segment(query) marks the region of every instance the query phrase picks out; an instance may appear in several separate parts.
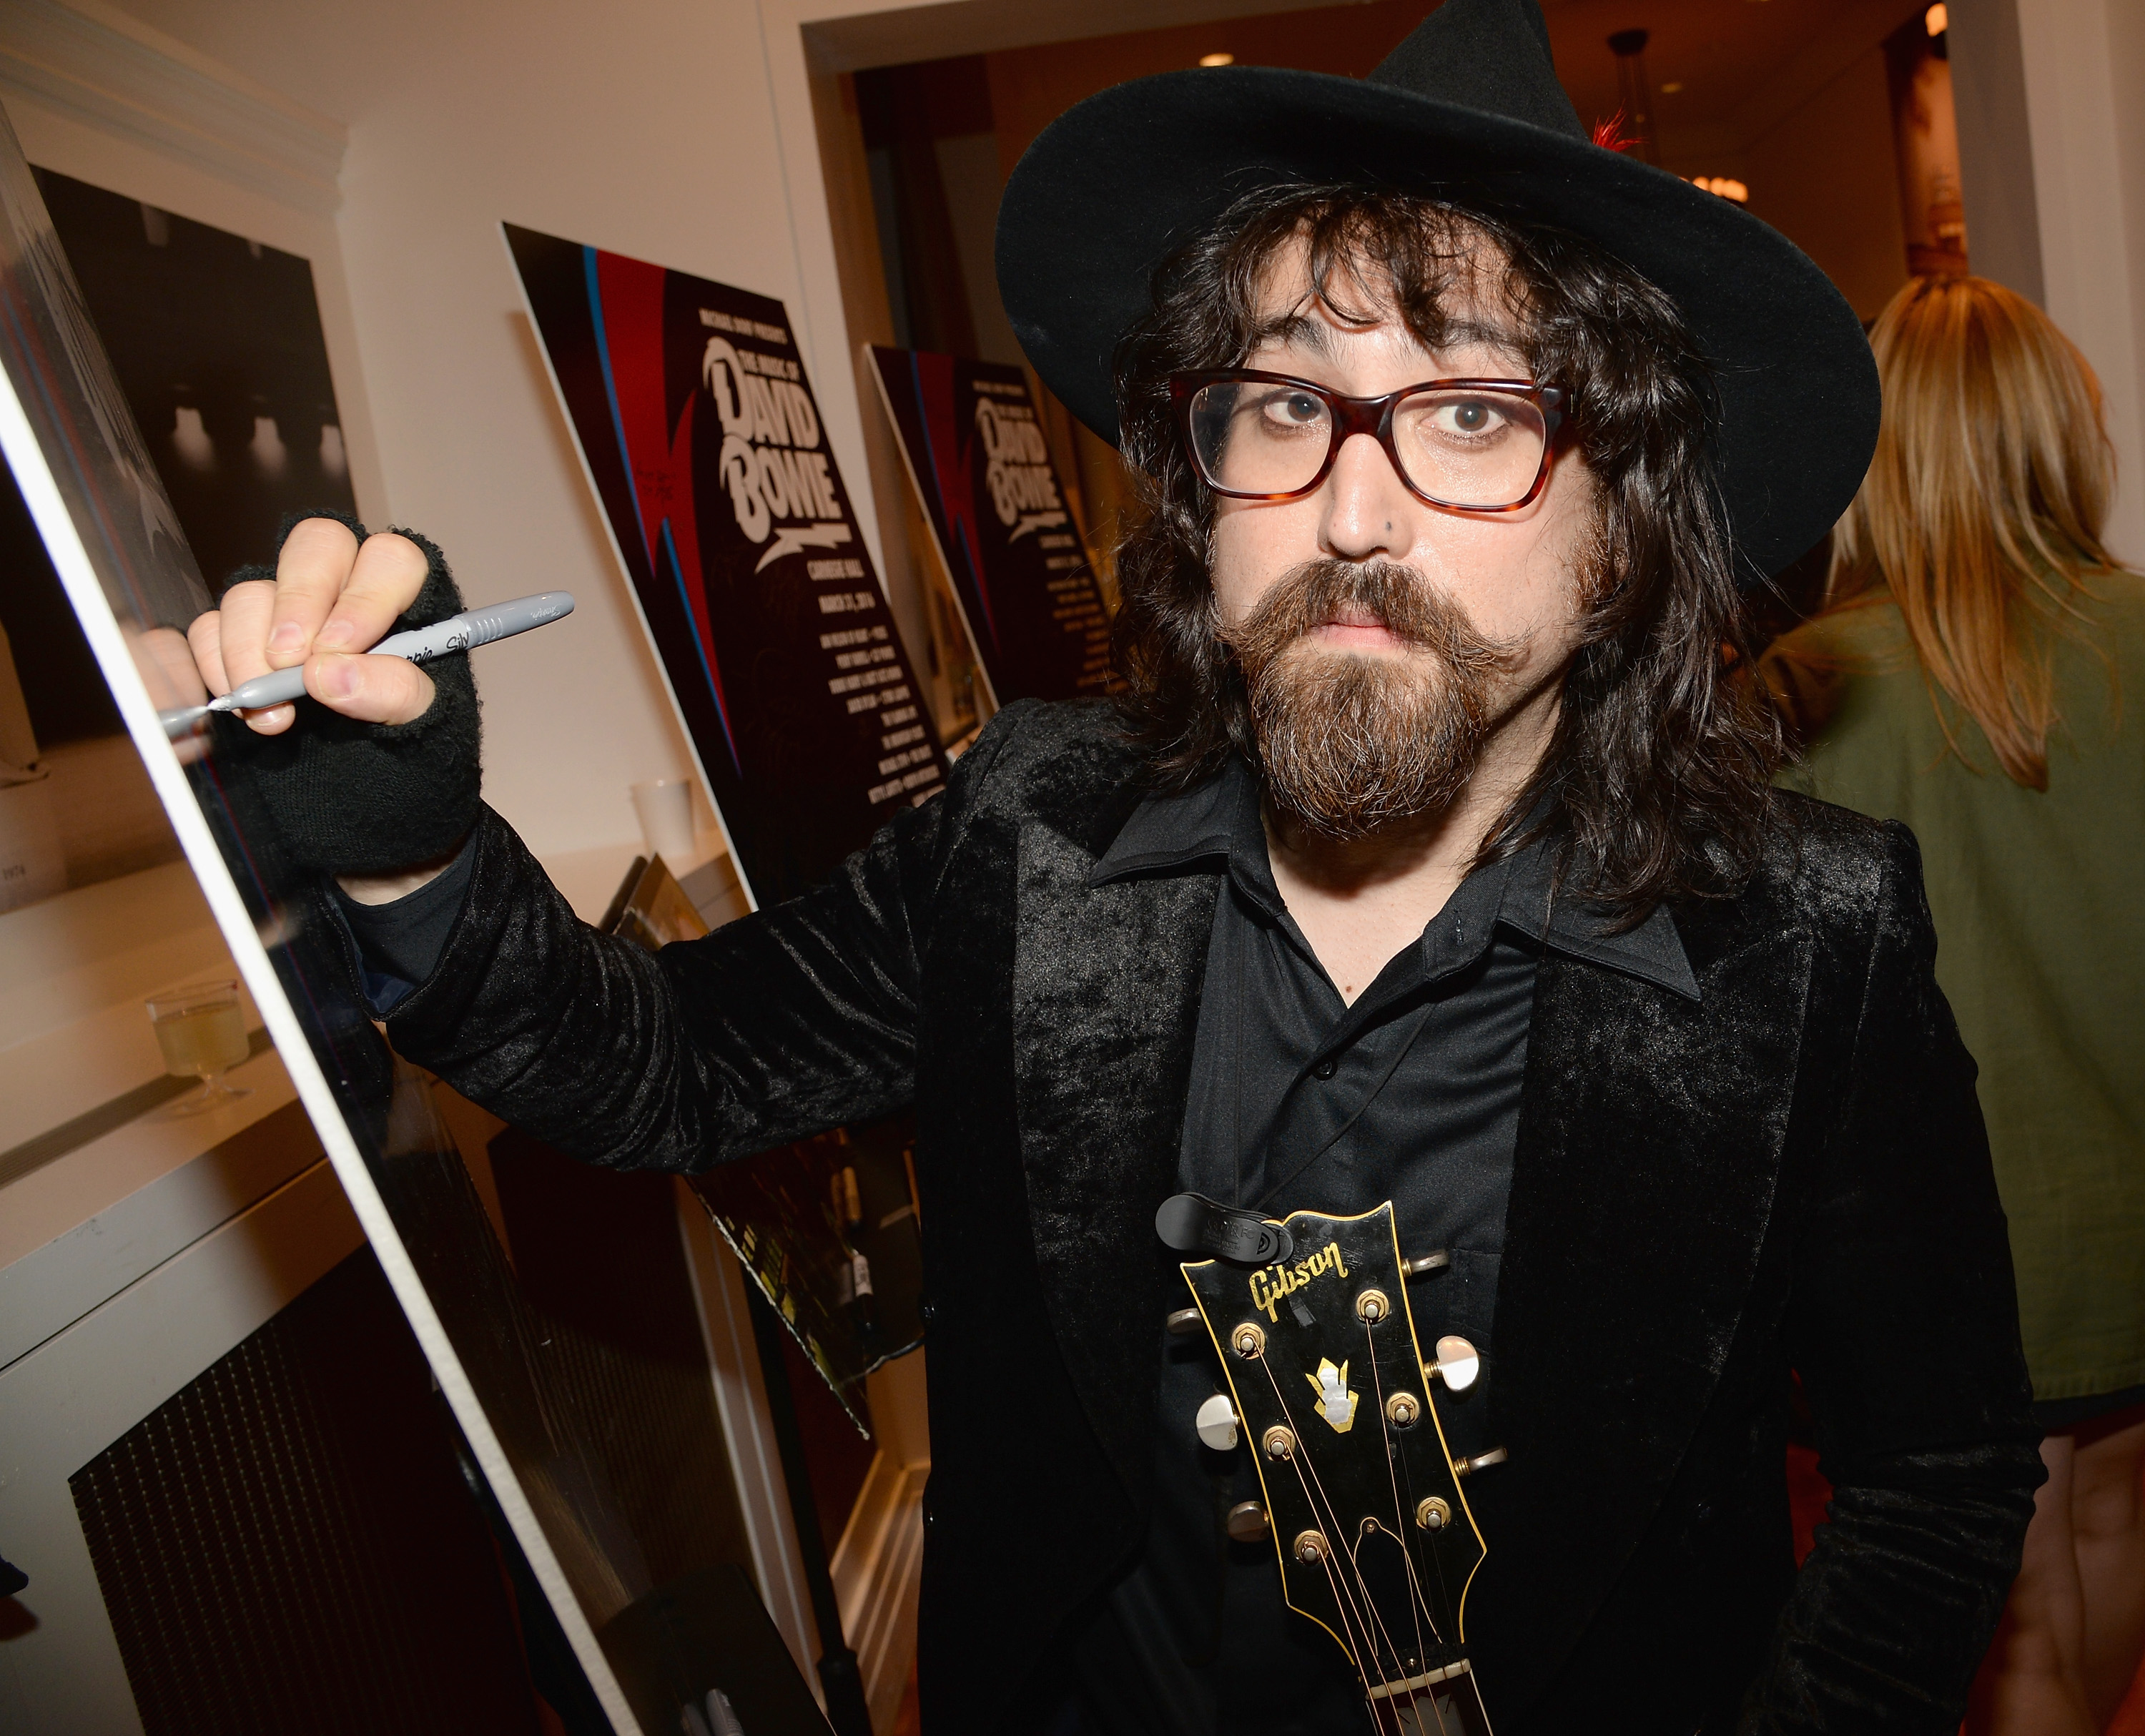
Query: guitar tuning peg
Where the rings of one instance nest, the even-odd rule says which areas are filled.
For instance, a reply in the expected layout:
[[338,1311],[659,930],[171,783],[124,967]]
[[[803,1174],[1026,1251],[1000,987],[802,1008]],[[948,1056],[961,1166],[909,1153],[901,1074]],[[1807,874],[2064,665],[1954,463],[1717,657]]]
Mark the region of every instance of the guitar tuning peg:
[[1477,1379],[1481,1366],[1479,1353],[1469,1341],[1456,1336],[1445,1336],[1436,1341],[1436,1362],[1425,1371],[1428,1376],[1442,1380],[1449,1390],[1457,1393],[1469,1389]]
[[1262,1505],[1256,1501],[1244,1501],[1231,1508],[1225,1521],[1227,1535],[1235,1541],[1249,1543],[1260,1541],[1267,1536],[1269,1528],[1268,1515]]
[[1237,1446],[1239,1436],[1237,1417],[1229,1395],[1217,1392],[1202,1403],[1195,1416],[1195,1428],[1202,1444],[1217,1451],[1230,1451]]
[[1203,1318],[1200,1310],[1194,1306],[1172,1311],[1166,1316],[1165,1329],[1172,1337],[1192,1336],[1203,1329]]
[[1437,1250],[1419,1256],[1401,1261],[1401,1268],[1404,1277],[1411,1279],[1434,1271],[1449,1268],[1451,1260],[1450,1251]]
[[1452,1470],[1456,1479],[1464,1478],[1477,1471],[1507,1462],[1509,1456],[1507,1450],[1500,1445],[1475,1456],[1453,1460]]

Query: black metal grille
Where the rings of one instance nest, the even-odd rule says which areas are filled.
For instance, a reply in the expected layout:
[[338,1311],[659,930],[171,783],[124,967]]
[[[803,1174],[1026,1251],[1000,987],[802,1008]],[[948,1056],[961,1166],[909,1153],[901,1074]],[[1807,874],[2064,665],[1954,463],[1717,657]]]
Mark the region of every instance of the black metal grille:
[[361,1250],[70,1479],[72,1490],[142,1722],[150,1736],[300,1736],[300,1733],[455,1733],[455,1736],[535,1736],[537,1720],[498,1557],[460,1484],[425,1364],[370,1250]]

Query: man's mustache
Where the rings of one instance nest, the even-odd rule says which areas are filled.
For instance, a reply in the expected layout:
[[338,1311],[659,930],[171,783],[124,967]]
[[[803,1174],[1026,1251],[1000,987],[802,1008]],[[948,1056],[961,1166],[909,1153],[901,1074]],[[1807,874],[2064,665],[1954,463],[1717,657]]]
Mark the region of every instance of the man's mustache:
[[[1261,774],[1272,804],[1319,834],[1335,838],[1370,838],[1386,826],[1450,805],[1471,777],[1489,723],[1496,677],[1516,663],[1527,641],[1500,643],[1481,634],[1460,604],[1420,574],[1398,563],[1317,560],[1293,569],[1274,583],[1245,620],[1224,634],[1241,670]],[[1378,620],[1409,649],[1401,658],[1329,654],[1306,637],[1329,622]]]
[[1483,635],[1456,602],[1416,570],[1392,561],[1356,562],[1321,558],[1301,564],[1276,581],[1242,622],[1221,633],[1253,679],[1290,646],[1321,627],[1339,620],[1376,622],[1403,643],[1466,668],[1487,670],[1509,660],[1524,646],[1524,640],[1499,641]]

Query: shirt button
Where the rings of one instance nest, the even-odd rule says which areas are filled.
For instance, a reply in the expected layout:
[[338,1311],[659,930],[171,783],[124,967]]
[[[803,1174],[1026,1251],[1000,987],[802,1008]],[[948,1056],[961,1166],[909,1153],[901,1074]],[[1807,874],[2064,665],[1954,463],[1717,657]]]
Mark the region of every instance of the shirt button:
[[1314,1077],[1321,1081],[1331,1080],[1337,1072],[1337,1060],[1329,1057],[1317,1063],[1312,1070]]

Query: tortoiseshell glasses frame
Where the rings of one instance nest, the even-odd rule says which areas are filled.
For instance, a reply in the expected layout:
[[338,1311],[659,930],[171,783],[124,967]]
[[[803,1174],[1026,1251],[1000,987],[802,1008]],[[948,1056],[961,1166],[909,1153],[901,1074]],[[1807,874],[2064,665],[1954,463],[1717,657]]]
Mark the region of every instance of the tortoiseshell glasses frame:
[[[1550,473],[1552,450],[1568,395],[1563,389],[1522,380],[1466,378],[1429,380],[1376,397],[1354,397],[1300,377],[1257,370],[1237,369],[1182,373],[1169,379],[1172,410],[1185,450],[1201,482],[1215,494],[1231,499],[1282,502],[1310,495],[1326,481],[1346,440],[1361,433],[1377,440],[1403,485],[1426,504],[1441,510],[1496,515],[1521,510],[1538,498]],[[1509,498],[1488,500],[1452,498],[1428,490],[1416,480],[1394,437],[1394,413],[1403,403],[1426,394],[1447,395],[1462,402],[1469,392],[1494,395],[1505,405],[1525,407],[1512,421],[1527,423],[1525,435],[1539,440],[1540,450],[1523,490]],[[1307,481],[1281,490],[1227,485],[1215,471],[1220,453],[1201,438],[1202,395],[1216,388],[1267,385],[1310,395],[1325,406],[1328,419],[1326,450]],[[1524,471],[1515,471],[1499,494],[1509,494]]]

